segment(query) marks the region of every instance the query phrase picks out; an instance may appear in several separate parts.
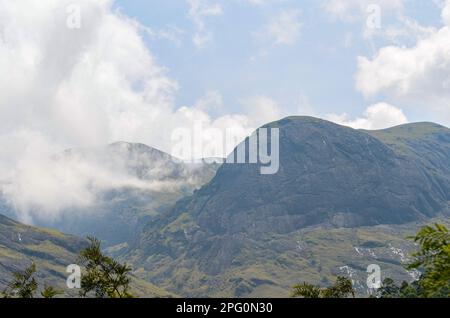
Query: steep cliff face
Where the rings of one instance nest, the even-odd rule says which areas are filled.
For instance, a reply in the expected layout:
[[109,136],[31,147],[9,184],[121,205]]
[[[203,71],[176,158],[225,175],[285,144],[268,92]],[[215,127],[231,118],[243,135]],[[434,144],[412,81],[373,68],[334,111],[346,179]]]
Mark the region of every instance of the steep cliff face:
[[[126,255],[149,270],[148,279],[161,283],[171,281],[179,273],[189,269],[198,271],[199,279],[204,275],[205,285],[212,284],[210,278],[227,273],[245,264],[249,266],[264,265],[263,255],[274,257],[288,252],[295,246],[294,237],[301,231],[312,226],[350,228],[381,225],[398,225],[413,222],[423,222],[433,217],[449,214],[450,188],[450,129],[432,124],[421,124],[395,128],[391,130],[374,132],[359,131],[310,117],[292,117],[267,125],[280,128],[280,169],[276,175],[261,175],[258,165],[236,164],[223,165],[212,180],[192,196],[181,200],[167,213],[147,225],[139,241]],[[276,275],[276,271],[285,265],[279,264],[273,268],[272,275]],[[294,270],[295,256],[288,260]]]

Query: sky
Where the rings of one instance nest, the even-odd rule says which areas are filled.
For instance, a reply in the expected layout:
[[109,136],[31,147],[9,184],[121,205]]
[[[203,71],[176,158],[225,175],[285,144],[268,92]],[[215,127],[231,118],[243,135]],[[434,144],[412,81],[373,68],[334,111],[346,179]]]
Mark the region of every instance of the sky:
[[[450,127],[450,0],[169,0],[0,0],[0,194],[25,212],[40,207],[49,211],[83,201],[83,194],[98,178],[96,171],[82,162],[71,162],[69,166],[57,166],[48,158],[69,148],[96,147],[118,141],[141,142],[183,158],[183,154],[175,153],[177,132],[200,132],[202,141],[224,146],[210,154],[194,147],[190,157],[218,156],[225,157],[242,138],[261,125],[292,115],[308,115],[322,118],[355,128],[380,129],[410,122],[431,121]],[[234,143],[224,143],[222,131],[235,130],[240,137]],[[103,175],[101,185],[110,183]]]
[[[212,115],[235,112],[241,113],[243,106],[257,96],[272,100],[281,115],[312,115],[346,123],[359,128],[383,128],[407,121],[435,121],[448,125],[450,119],[449,112],[444,109],[443,114],[430,106],[435,103],[427,88],[425,94],[419,98],[414,97],[421,89],[421,79],[415,76],[434,76],[421,69],[419,56],[408,65],[399,66],[399,72],[405,67],[417,68],[417,74],[399,74],[388,87],[380,87],[379,81],[389,81],[385,78],[376,79],[377,73],[368,67],[376,65],[378,54],[386,47],[410,48],[410,52],[405,51],[404,55],[414,54],[414,48],[420,41],[429,38],[445,25],[442,16],[444,2],[403,0],[385,1],[319,0],[293,1],[286,0],[168,1],[116,1],[116,7],[126,15],[135,19],[152,30],[153,36],[145,36],[146,43],[156,57],[158,63],[167,67],[169,76],[179,83],[176,101],[177,106],[192,105],[206,96],[220,96],[221,105],[212,105]],[[367,119],[376,112],[386,119]],[[409,76],[412,82],[398,83],[403,76]],[[382,63],[394,63],[397,57],[393,55]],[[448,61],[443,61],[442,73],[448,72]],[[411,85],[405,91],[399,90],[397,85]],[[445,86],[437,93],[446,99]],[[430,62],[429,69],[440,67]],[[364,59],[373,62],[365,67]],[[433,59],[444,53],[435,52]],[[383,77],[390,70],[381,70]],[[429,85],[441,86],[440,81]],[[379,19],[372,16],[379,13]]]

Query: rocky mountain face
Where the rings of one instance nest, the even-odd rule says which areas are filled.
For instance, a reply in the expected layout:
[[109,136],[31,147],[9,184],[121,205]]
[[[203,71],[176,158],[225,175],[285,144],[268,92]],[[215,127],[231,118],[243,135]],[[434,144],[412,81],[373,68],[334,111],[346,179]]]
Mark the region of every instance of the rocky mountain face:
[[[370,252],[364,253],[364,248],[384,248],[384,256],[378,256],[378,261],[395,271],[408,275],[401,267],[398,249],[406,256],[407,242],[394,234],[402,235],[432,218],[450,216],[450,129],[433,124],[423,123],[403,126],[381,131],[360,131],[310,117],[292,117],[266,125],[280,130],[280,169],[276,175],[260,175],[260,166],[248,164],[226,164],[219,168],[214,178],[192,196],[182,199],[171,209],[147,225],[140,238],[122,257],[142,268],[142,277],[184,295],[203,296],[207,295],[248,296],[263,290],[271,290],[273,295],[289,289],[291,285],[302,279],[317,283],[329,279],[337,268],[357,270],[364,273],[366,266],[377,259]],[[403,232],[397,229],[406,226]],[[377,226],[383,229],[373,231]]]
[[[118,142],[105,147],[86,149],[71,149],[53,157],[52,159],[59,171],[67,171],[68,176],[61,176],[61,182],[71,183],[69,189],[75,188],[74,194],[62,194],[63,197],[75,198],[73,205],[69,205],[56,212],[57,217],[48,217],[48,214],[37,210],[31,212],[33,224],[40,226],[54,228],[66,233],[70,233],[80,236],[93,235],[103,240],[107,246],[127,243],[133,241],[134,237],[153,216],[159,214],[168,206],[182,197],[192,194],[194,190],[210,180],[216,172],[218,165],[201,162],[197,163],[184,163],[163,152],[142,144],[135,144],[123,142]],[[4,206],[3,211],[12,217],[18,216],[15,210]],[[90,202],[85,204],[83,196],[87,196]],[[83,201],[79,206],[76,201]]]

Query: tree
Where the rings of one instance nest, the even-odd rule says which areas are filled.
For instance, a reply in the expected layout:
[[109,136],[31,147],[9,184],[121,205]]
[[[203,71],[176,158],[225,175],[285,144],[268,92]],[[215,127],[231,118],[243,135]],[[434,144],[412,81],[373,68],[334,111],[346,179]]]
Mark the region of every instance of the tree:
[[450,297],[450,235],[448,230],[444,225],[439,224],[424,227],[412,238],[420,247],[418,251],[412,255],[412,261],[407,267],[408,270],[417,270],[423,273],[418,280],[412,283],[404,282],[398,287],[393,280],[389,278],[384,280],[382,286],[376,295],[380,298],[423,298]]
[[33,298],[36,291],[38,287],[37,281],[35,280],[34,275],[36,271],[36,267],[35,263],[33,263],[22,272],[14,273],[13,280],[9,283],[7,288],[4,292],[4,297],[8,298],[12,297],[25,298]]
[[350,279],[344,277],[338,276],[336,283],[332,286],[327,288],[323,288],[312,285],[305,282],[301,284],[294,286],[293,289],[292,297],[317,298],[347,298],[351,296],[355,298],[355,291],[353,287],[352,282]]
[[[38,288],[38,284],[34,276],[36,272],[36,267],[35,263],[33,263],[22,272],[14,273],[13,280],[9,283],[7,289],[1,294],[5,298],[34,298],[36,292]],[[44,289],[41,293],[41,296],[45,298],[53,298],[62,292],[55,289],[54,287],[46,285]]]
[[293,290],[292,297],[315,298],[321,298],[321,292],[322,292],[321,288],[314,286],[314,285],[304,282],[301,284],[297,285],[293,287]]
[[355,291],[351,280],[347,278],[339,276],[337,279],[336,283],[331,287],[327,288],[323,291],[323,298],[347,298],[351,296],[354,298],[355,296]]
[[405,281],[398,287],[395,282],[390,278],[386,278],[382,283],[381,287],[376,294],[377,298],[422,298],[422,290],[420,286],[418,281],[412,282],[414,283],[409,283]]
[[92,292],[97,298],[129,298],[133,296],[129,293],[130,276],[131,268],[126,265],[122,265],[113,259],[104,255],[101,250],[101,242],[97,239],[93,237],[88,237],[90,244],[89,246],[80,252],[80,261],[86,270],[83,276],[82,275],[80,296],[85,297]]
[[63,293],[62,292],[58,290],[51,286],[45,286],[44,290],[41,292],[41,296],[44,298],[54,298],[58,295]]
[[443,225],[435,223],[434,227],[428,226],[421,229],[415,237],[413,237],[414,241],[420,245],[420,250],[413,254],[413,261],[409,264],[408,269],[422,270],[423,274],[419,281],[424,297],[450,297],[450,234],[447,228]]

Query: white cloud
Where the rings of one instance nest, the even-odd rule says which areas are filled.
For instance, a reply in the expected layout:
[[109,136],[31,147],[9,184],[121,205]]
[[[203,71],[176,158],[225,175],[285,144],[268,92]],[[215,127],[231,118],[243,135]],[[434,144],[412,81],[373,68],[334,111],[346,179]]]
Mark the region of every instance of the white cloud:
[[450,0],[444,0],[443,4],[442,15],[441,13],[442,20],[444,24],[450,27]]
[[448,19],[448,12],[450,12],[450,0],[442,2],[442,21],[444,25],[440,28],[428,28],[417,40],[414,45],[407,46],[394,45],[382,47],[373,58],[363,57],[358,57],[358,70],[356,76],[356,87],[367,97],[372,97],[381,94],[388,96],[395,102],[400,101],[413,107],[425,109],[430,119],[448,123],[450,119],[450,107],[448,102],[450,98],[450,27]]
[[195,103],[194,107],[197,109],[209,114],[211,117],[216,117],[225,113],[225,107],[224,103],[223,98],[220,92],[216,90],[209,91]]
[[450,31],[447,27],[438,31],[428,38],[418,42],[416,46],[410,48],[391,46],[382,48],[373,59],[362,57],[358,58],[357,88],[367,96],[372,96],[382,91],[388,90],[396,94],[401,95],[422,91],[426,94],[430,93],[430,87],[434,93],[441,94],[449,92],[449,87],[442,85],[446,82],[441,82],[442,76],[446,77],[444,73],[448,73],[450,65]]
[[330,121],[357,129],[361,129],[374,130],[387,128],[408,123],[408,120],[401,109],[386,103],[379,103],[370,106],[366,109],[362,117],[351,120],[347,114],[330,114],[326,116]]
[[291,9],[289,10],[283,10],[268,23],[264,28],[263,33],[262,31],[264,37],[274,44],[279,45],[290,45],[294,44],[300,35],[302,25],[300,20],[300,16],[301,12],[298,10]]
[[259,127],[267,123],[281,119],[283,115],[281,110],[277,103],[272,99],[266,96],[258,95],[260,96],[254,96],[241,100],[240,102],[242,106],[243,113],[249,118],[249,124],[254,127]]
[[[67,6],[74,3],[70,0],[26,0],[18,1],[0,0],[0,150],[0,189],[25,216],[37,206],[56,215],[60,209],[91,204],[93,199],[89,191],[91,185],[126,184],[130,179],[102,173],[101,169],[76,162],[68,162],[66,167],[52,164],[48,158],[67,148],[97,146],[120,140],[145,143],[169,152],[172,147],[171,132],[179,127],[191,127],[201,119],[206,127],[238,126],[247,129],[251,123],[245,115],[227,115],[213,119],[204,109],[193,107],[175,108],[174,99],[179,85],[168,76],[165,68],[158,65],[139,34],[143,29],[138,23],[115,11],[112,7],[112,0],[80,0],[75,2],[81,6],[81,29],[71,29],[67,27]],[[198,8],[198,18],[221,13],[219,7]]]
[[[419,39],[416,44],[410,47],[398,46],[389,46],[381,48],[373,58],[358,57],[358,71],[356,77],[356,86],[365,96],[370,97],[380,94],[387,94],[396,99],[404,99],[416,105],[420,105],[432,113],[435,118],[450,120],[450,114],[448,103],[450,96],[450,26],[446,25],[441,28],[430,32],[428,36]],[[450,1],[447,1],[442,13],[444,21],[450,6]]]
[[217,3],[210,3],[209,0],[187,0],[190,7],[189,10],[189,16],[194,23],[196,28],[196,32],[193,37],[193,41],[195,45],[199,48],[203,48],[210,42],[213,40],[213,35],[212,31],[208,30],[205,20],[206,18],[215,16],[219,16],[223,14],[223,10],[221,5]]

